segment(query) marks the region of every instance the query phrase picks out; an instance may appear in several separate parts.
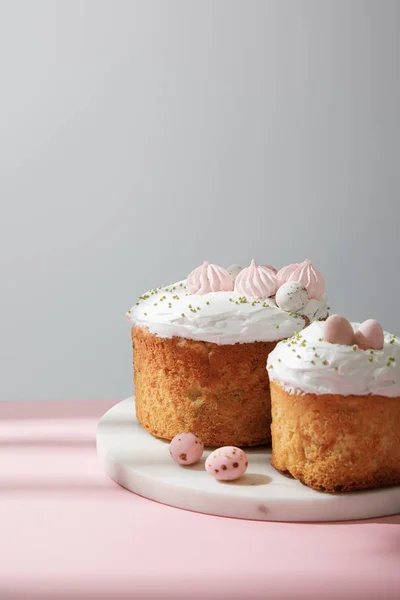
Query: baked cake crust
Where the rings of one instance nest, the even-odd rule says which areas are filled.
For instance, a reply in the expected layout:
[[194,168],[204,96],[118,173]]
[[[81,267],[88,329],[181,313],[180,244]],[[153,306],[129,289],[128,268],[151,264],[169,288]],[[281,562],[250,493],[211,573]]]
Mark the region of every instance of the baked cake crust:
[[153,435],[170,440],[177,434],[185,431],[194,433],[201,438],[205,445],[214,446],[234,445],[239,446],[250,446],[270,443],[270,402],[269,381],[265,366],[268,355],[274,348],[277,342],[258,342],[227,345],[198,341],[178,337],[161,338],[142,327],[133,326],[132,331],[136,411],[137,417],[142,426]]
[[278,471],[291,476],[317,490],[329,492],[349,491],[389,486],[400,485],[400,398],[375,395],[349,395],[327,394],[323,395],[290,393],[284,389],[278,381],[271,381],[272,441],[272,464]]

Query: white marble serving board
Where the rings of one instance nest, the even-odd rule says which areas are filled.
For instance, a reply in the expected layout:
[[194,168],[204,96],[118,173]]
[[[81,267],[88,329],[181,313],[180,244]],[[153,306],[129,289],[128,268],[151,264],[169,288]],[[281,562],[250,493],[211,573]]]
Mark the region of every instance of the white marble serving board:
[[359,492],[336,494],[320,493],[278,473],[270,464],[270,449],[265,448],[245,449],[249,457],[249,465],[246,474],[236,482],[218,482],[205,472],[204,465],[205,459],[211,450],[206,449],[201,462],[195,465],[183,467],[175,463],[169,455],[169,443],[153,437],[142,428],[136,419],[133,398],[128,398],[110,409],[100,420],[97,429],[97,447],[98,455],[106,473],[120,485],[144,497],[179,508],[215,515],[256,520],[287,521],[330,521],[363,519],[396,514],[400,512],[400,486],[391,488]]

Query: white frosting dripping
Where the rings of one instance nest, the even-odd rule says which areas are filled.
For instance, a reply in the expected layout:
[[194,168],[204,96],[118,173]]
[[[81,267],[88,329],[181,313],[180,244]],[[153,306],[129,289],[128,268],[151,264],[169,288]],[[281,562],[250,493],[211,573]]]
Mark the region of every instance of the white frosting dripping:
[[[362,350],[355,346],[332,344],[323,340],[323,322],[314,322],[292,338],[279,343],[269,356],[267,366],[270,379],[279,381],[284,388],[292,393],[337,394],[345,396],[374,394],[390,397],[400,397],[400,339],[384,331],[384,348],[380,350]],[[357,331],[360,323],[352,323],[353,330]]]
[[303,329],[305,321],[299,314],[306,316],[310,319],[327,317],[327,299],[326,295],[320,300],[309,300],[304,309],[297,313],[288,313],[278,308],[273,297],[264,301],[242,296],[236,292],[213,292],[201,295],[190,295],[185,287],[185,280],[180,282],[152,290],[141,297],[139,301],[127,314],[127,321],[134,325],[148,328],[150,332],[164,338],[179,337],[222,344],[247,343],[258,341],[276,341],[286,338]]

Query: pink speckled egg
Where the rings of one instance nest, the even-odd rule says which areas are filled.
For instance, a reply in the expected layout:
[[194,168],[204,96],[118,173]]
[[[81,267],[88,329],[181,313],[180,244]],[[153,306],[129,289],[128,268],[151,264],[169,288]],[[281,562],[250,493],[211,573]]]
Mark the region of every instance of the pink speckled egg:
[[324,340],[330,343],[352,346],[355,342],[355,336],[352,325],[344,317],[337,315],[332,315],[325,321],[324,328]]
[[202,456],[204,449],[204,445],[200,438],[192,433],[179,433],[170,441],[170,454],[174,461],[182,465],[191,465],[199,461]]
[[229,481],[237,479],[245,473],[248,465],[248,459],[246,453],[239,448],[231,446],[225,446],[214,451],[207,457],[205,465],[206,471],[216,479],[219,481]]
[[355,342],[360,348],[364,350],[371,349],[377,349],[375,350],[383,349],[384,343],[384,333],[382,327],[376,320],[370,319],[362,323],[359,328],[355,334]]

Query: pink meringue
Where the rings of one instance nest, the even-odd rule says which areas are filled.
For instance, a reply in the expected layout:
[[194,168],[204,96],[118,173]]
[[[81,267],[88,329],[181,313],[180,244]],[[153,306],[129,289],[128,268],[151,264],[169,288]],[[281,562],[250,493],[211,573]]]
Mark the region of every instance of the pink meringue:
[[274,267],[271,265],[261,265],[264,267],[269,269],[275,273],[276,275],[278,271],[275,267]]
[[235,282],[235,291],[246,296],[257,298],[267,298],[273,296],[276,291],[278,282],[277,277],[272,270],[263,266],[258,266],[253,259],[250,266],[242,270],[237,276]]
[[297,281],[303,284],[307,290],[309,298],[318,300],[321,299],[325,292],[325,281],[321,273],[313,267],[312,263],[307,259],[302,263],[298,264],[296,269],[295,269],[287,276],[288,270],[285,274],[287,277],[286,281]]
[[294,263],[283,267],[277,272],[278,283],[278,287],[279,287],[288,281],[291,274],[297,269],[299,265],[298,263]]
[[234,287],[234,282],[227,270],[219,266],[208,263],[206,260],[203,264],[195,269],[187,276],[186,287],[189,293],[203,295],[212,292],[229,291],[233,291]]

